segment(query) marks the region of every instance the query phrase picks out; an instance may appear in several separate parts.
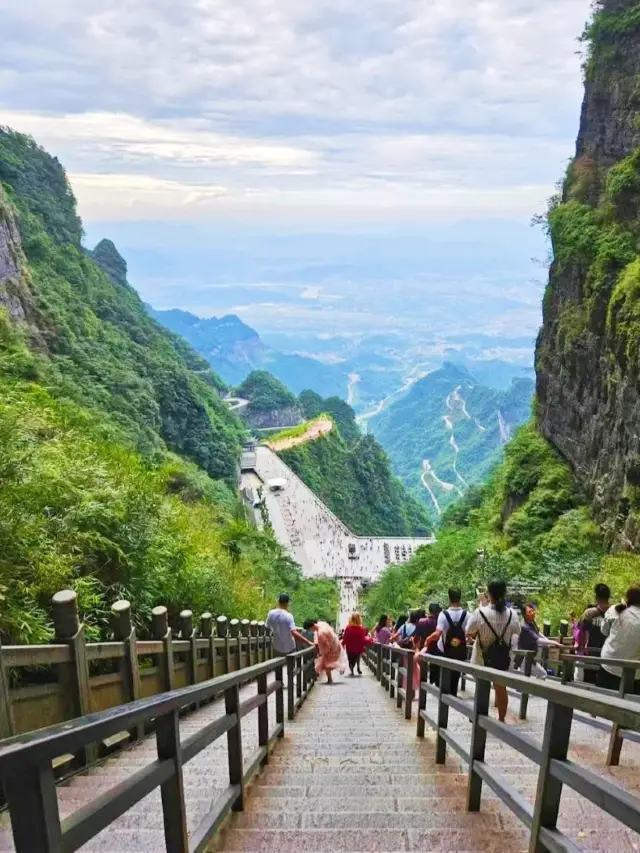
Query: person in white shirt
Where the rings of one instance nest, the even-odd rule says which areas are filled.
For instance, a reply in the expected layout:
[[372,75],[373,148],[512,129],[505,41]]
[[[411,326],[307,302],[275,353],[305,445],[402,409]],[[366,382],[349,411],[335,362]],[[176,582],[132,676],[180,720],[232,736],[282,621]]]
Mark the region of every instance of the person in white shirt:
[[[464,662],[467,658],[466,635],[470,616],[460,605],[461,597],[461,589],[451,587],[448,591],[449,606],[438,614],[436,630],[426,639],[426,649],[437,640],[438,653],[445,657]],[[461,673],[451,670],[450,681],[451,694],[456,697]]]
[[[606,659],[640,660],[640,586],[633,586],[628,589],[625,597],[626,603],[616,605],[609,608],[605,614],[601,629],[606,638],[601,653],[602,665],[598,673],[597,682],[599,686],[611,689],[618,689],[622,678],[622,667],[607,665]],[[636,670],[635,693],[640,692],[640,672]]]
[[314,643],[310,641],[296,628],[294,619],[288,609],[290,600],[289,594],[283,593],[278,598],[278,607],[269,611],[266,621],[267,627],[271,630],[273,637],[273,649],[276,654],[284,656],[296,651],[296,639],[303,645],[314,647]]
[[[488,584],[489,605],[481,606],[471,614],[467,627],[467,632],[475,641],[471,659],[471,663],[482,665],[505,671],[509,670],[511,649],[516,647],[520,631],[520,623],[517,613],[506,605],[506,583],[502,580],[495,580]],[[508,706],[508,695],[506,686],[495,684],[495,701],[500,721],[504,723]]]

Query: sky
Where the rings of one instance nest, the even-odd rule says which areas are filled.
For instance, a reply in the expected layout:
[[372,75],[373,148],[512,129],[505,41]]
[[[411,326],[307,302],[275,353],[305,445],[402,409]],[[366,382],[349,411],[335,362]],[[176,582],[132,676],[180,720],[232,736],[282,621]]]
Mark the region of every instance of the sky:
[[[524,284],[531,275],[530,257],[542,241],[525,234],[525,223],[542,209],[574,148],[582,89],[578,37],[589,14],[589,0],[275,0],[27,0],[0,0],[0,122],[31,134],[66,165],[90,242],[110,235],[129,259],[135,283],[148,300],[214,313],[217,300],[202,295],[203,280],[215,269],[230,285],[291,267],[291,251],[296,258],[307,234],[303,266],[332,265],[332,244],[344,255],[344,237],[357,234],[349,263],[360,265],[368,258],[367,242],[380,235],[388,250],[382,264],[401,272],[408,254],[413,265],[423,245],[446,247],[440,235],[459,229],[457,281],[473,271],[486,279],[495,268],[477,248],[484,239],[492,255],[521,255],[500,269]],[[394,249],[396,235],[413,234],[410,250]],[[430,260],[439,250],[421,259],[428,272],[438,274],[440,261]],[[245,263],[233,268],[233,247]]]

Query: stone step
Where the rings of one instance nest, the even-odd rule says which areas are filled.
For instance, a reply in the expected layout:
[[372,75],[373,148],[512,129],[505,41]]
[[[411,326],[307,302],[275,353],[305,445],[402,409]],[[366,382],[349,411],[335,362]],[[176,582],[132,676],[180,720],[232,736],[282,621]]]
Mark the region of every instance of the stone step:
[[[459,773],[439,773],[432,768],[425,765],[424,772],[420,772],[419,768],[410,768],[404,773],[375,772],[369,775],[357,773],[351,768],[346,768],[344,772],[331,772],[299,773],[294,766],[289,770],[274,769],[256,778],[253,783],[258,787],[269,786],[291,786],[298,787],[319,786],[329,790],[337,786],[356,786],[360,789],[373,791],[383,785],[389,785],[404,789],[419,789],[423,786],[445,784],[466,785],[467,774]],[[499,769],[507,779],[526,779],[527,783],[535,784],[538,774],[538,768],[502,767]]]
[[[292,830],[274,830],[228,829],[224,834],[224,850],[264,853],[318,853],[325,851],[336,853],[351,853],[358,850],[370,853],[393,850],[416,851],[434,853],[446,853],[468,851],[476,853],[494,853],[505,849],[506,843],[504,833],[486,833],[482,815],[474,815],[479,818],[477,829],[458,830],[449,828],[423,831],[419,829],[307,829],[303,832]],[[510,829],[508,837],[508,853],[519,853],[527,850],[528,832],[524,830]]]
[[[257,812],[250,809],[243,813],[234,816],[231,827],[237,829],[269,830],[320,829],[336,830],[367,829],[386,829],[395,827],[425,830],[434,829],[446,829],[452,825],[452,814],[435,809],[431,801],[427,807],[423,800],[423,810],[418,812],[382,812],[359,810],[351,812],[351,802],[346,802],[346,811],[316,811],[313,803],[314,811],[277,811]],[[504,827],[500,816],[494,812],[487,811],[476,814],[470,814],[460,810],[455,814],[455,829],[482,829],[488,831],[501,831]]]

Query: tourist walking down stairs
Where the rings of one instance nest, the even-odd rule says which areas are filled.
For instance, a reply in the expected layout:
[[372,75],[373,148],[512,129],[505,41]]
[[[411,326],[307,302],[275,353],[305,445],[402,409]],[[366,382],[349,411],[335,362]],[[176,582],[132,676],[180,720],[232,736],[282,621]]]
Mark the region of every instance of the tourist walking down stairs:
[[[449,659],[466,662],[467,654],[466,636],[470,618],[468,612],[461,607],[461,589],[451,587],[448,591],[449,606],[439,613],[436,630],[426,640],[427,649],[436,641],[438,654]],[[450,671],[450,690],[452,695],[457,696],[457,693],[461,672]]]
[[289,611],[290,595],[283,593],[279,596],[277,608],[270,610],[267,616],[266,624],[273,634],[273,648],[277,655],[287,655],[296,651],[296,640],[304,646],[314,646],[313,642],[308,639],[296,628],[293,616]]
[[392,628],[391,617],[386,614],[383,614],[378,621],[373,633],[373,637],[374,641],[383,645],[388,645],[392,634]]
[[[518,643],[518,649],[533,652],[537,652],[540,647],[550,647],[562,649],[562,644],[543,635],[540,631],[536,621],[536,607],[532,602],[525,605]],[[547,675],[546,669],[539,663],[534,661],[532,665],[531,675],[540,679],[546,679]],[[521,664],[518,662],[515,669],[518,670]]]
[[344,674],[346,667],[346,655],[334,630],[327,622],[320,620],[316,622],[316,646],[318,650],[315,666],[317,674],[327,673],[327,683],[332,684],[333,680],[332,674],[335,669],[339,670],[340,674]]
[[360,661],[361,656],[365,650],[366,646],[372,643],[367,630],[363,625],[360,613],[353,613],[350,618],[349,622],[344,631],[342,638],[342,644],[346,651],[351,676],[354,677],[354,668],[357,668],[358,675],[362,675]]
[[[517,613],[506,606],[506,583],[502,580],[494,580],[487,586],[490,604],[481,606],[470,616],[467,626],[467,634],[475,639],[471,660],[471,663],[486,666],[505,671],[509,669],[511,661],[511,649],[515,647],[520,633],[520,625]],[[507,687],[495,683],[495,701],[500,721],[504,723],[508,706]]]

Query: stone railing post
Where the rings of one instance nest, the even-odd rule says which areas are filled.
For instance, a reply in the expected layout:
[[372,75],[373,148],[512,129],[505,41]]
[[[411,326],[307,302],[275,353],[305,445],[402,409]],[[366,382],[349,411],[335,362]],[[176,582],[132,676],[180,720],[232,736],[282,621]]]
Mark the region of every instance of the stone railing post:
[[232,639],[235,640],[235,671],[241,669],[241,639],[239,635],[240,623],[237,618],[233,618],[229,623],[229,634]]
[[[62,691],[72,697],[74,716],[84,716],[92,710],[85,632],[84,626],[79,621],[76,592],[70,590],[64,590],[55,594],[52,599],[52,612],[56,642],[69,644],[71,656],[70,665],[60,666],[60,679]],[[95,744],[84,749],[84,760],[87,764],[94,760],[97,754]]]
[[225,674],[231,672],[231,655],[228,620],[226,616],[220,615],[216,620],[216,626],[217,636],[224,639],[225,643],[224,651],[223,664]]
[[172,637],[172,632],[168,622],[168,612],[165,606],[160,605],[153,608],[152,613],[152,631],[154,639],[162,641],[163,645],[162,662],[162,678],[164,690],[168,691],[174,689],[175,682]]
[[191,610],[185,609],[180,612],[180,638],[189,642],[190,646],[187,656],[187,683],[192,685],[197,682],[197,650],[196,639],[193,627],[193,614]]
[[213,615],[209,612],[204,612],[200,618],[200,628],[199,633],[201,638],[208,640],[207,657],[207,679],[215,678],[215,647],[213,633]]
[[[240,644],[245,646],[246,651],[245,660],[245,666],[250,666],[251,662],[250,655],[251,651],[250,630],[250,621],[247,619],[242,619],[240,623],[240,631],[241,637]],[[246,639],[246,643],[242,642]]]
[[[252,620],[250,623],[250,656],[249,654],[250,664],[259,662],[259,653],[258,632],[258,624],[257,620]],[[254,661],[252,651],[255,647],[255,659]]]
[[[115,639],[123,643],[124,649],[124,658],[120,669],[125,693],[129,701],[134,701],[141,696],[140,683],[140,678],[138,661],[136,631],[132,624],[130,602],[126,600],[119,600],[111,606],[111,617],[112,627]],[[137,726],[131,733],[137,740],[143,736],[143,726]]]

